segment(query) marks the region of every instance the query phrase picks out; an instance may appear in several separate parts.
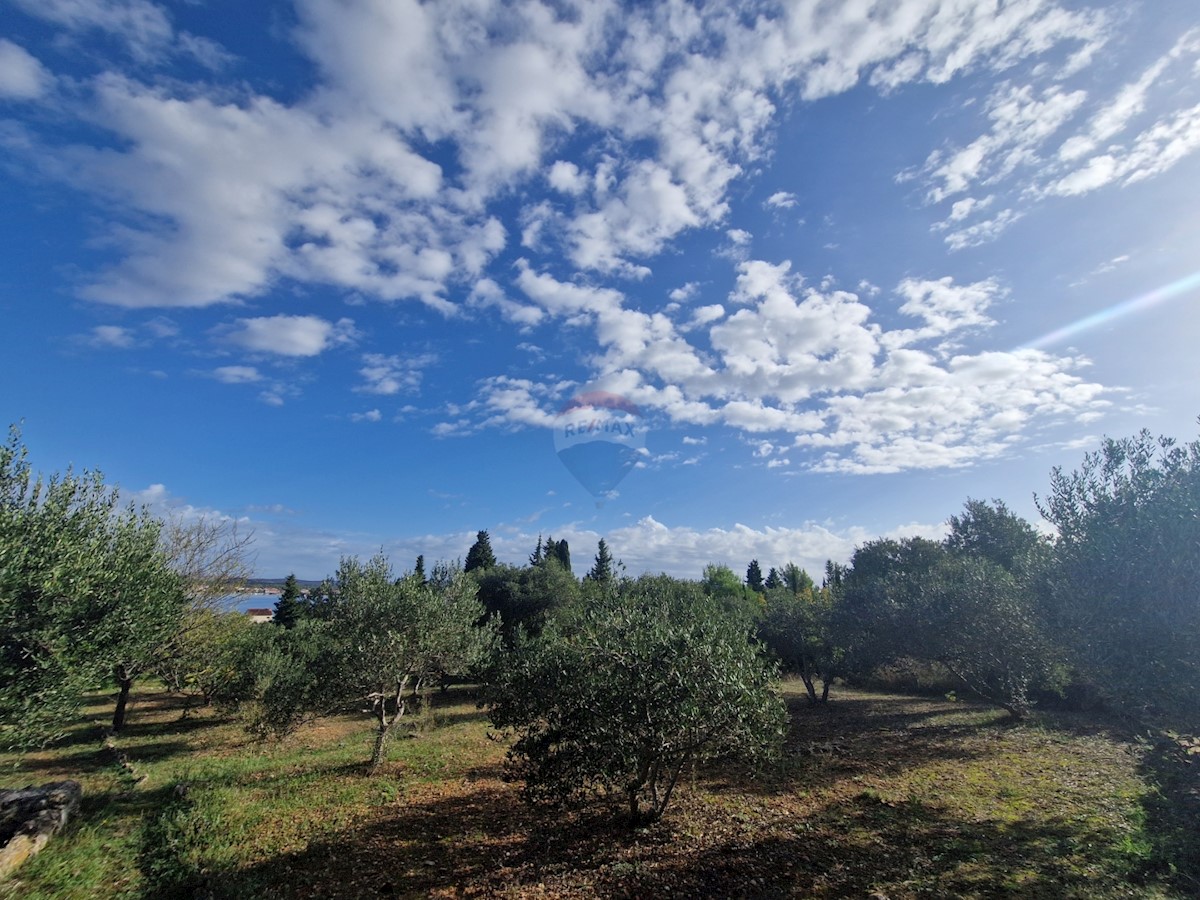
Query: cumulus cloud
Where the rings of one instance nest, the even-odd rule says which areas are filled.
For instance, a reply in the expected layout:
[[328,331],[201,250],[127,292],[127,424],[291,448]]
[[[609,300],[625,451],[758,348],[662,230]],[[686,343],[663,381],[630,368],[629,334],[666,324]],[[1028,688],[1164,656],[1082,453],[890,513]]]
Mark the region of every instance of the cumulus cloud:
[[353,343],[357,336],[352,320],[345,318],[332,322],[316,316],[275,315],[277,316],[239,319],[235,325],[220,332],[225,342],[253,351],[295,357],[314,357],[329,348]]
[[[738,523],[707,527],[673,525],[648,515],[626,526],[601,533],[572,521],[547,522],[544,515],[536,517],[542,533],[568,540],[578,559],[588,559],[602,536],[630,575],[664,572],[675,577],[699,579],[708,563],[726,564],[738,569],[755,557],[766,568],[792,562],[807,570],[819,584],[826,561],[848,562],[856,546],[879,537],[901,538],[920,536],[940,540],[946,533],[945,523],[902,522],[880,534],[855,524],[838,528],[818,522],[801,522],[787,527],[755,526]],[[475,531],[404,534],[337,532],[307,524],[303,515],[276,503],[249,509],[252,515],[193,504],[158,483],[127,494],[129,501],[150,506],[155,515],[236,522],[242,532],[254,532],[255,575],[267,577],[294,570],[299,578],[318,579],[332,574],[343,556],[368,557],[382,548],[397,565],[424,554],[426,561],[461,559],[475,539]],[[499,560],[523,565],[540,535],[525,521],[499,523],[490,530],[493,548]]]
[[764,207],[771,209],[789,209],[794,207],[798,204],[798,199],[794,193],[783,191],[778,191],[769,196],[764,203]]
[[[916,81],[943,83],[970,69],[1008,70],[1018,62],[1067,47],[1084,60],[1106,41],[1106,15],[1039,0],[1003,7],[910,0],[894,10],[864,5],[756,4],[737,11],[720,5],[587,3],[567,11],[539,3],[422,4],[411,0],[298,0],[296,39],[318,74],[311,92],[283,101],[237,84],[215,85],[105,73],[80,83],[80,114],[112,139],[64,148],[33,139],[28,152],[50,172],[100,196],[128,218],[107,234],[122,255],[82,288],[89,299],[128,306],[201,306],[261,295],[285,280],[331,285],[383,300],[416,299],[450,314],[457,288],[476,284],[510,239],[499,211],[513,191],[538,182],[554,189],[551,199],[532,199],[521,237],[529,247],[564,253],[576,268],[622,277],[645,278],[649,261],[683,232],[726,222],[731,184],[770,152],[776,97],[795,90],[810,101],[846,91],[863,81],[888,90]],[[22,9],[76,35],[98,30],[121,38],[144,64],[185,53],[216,58],[221,49],[177,30],[163,7],[146,0],[18,0]],[[970,159],[949,160],[941,181],[970,178]],[[771,208],[788,209],[795,197],[781,190],[766,201]],[[455,163],[446,171],[432,159],[431,146],[444,148]]]
[[[1007,292],[995,279],[961,284],[950,278],[902,280],[894,291],[901,300],[899,311],[914,327],[885,328],[860,296],[828,286],[811,287],[785,263],[743,261],[730,299],[739,309],[725,316],[725,306],[701,307],[689,326],[681,328],[665,316],[627,309],[621,292],[564,282],[521,265],[516,282],[551,316],[592,327],[600,350],[592,361],[606,388],[678,424],[724,424],[747,435],[782,435],[806,454],[788,460],[818,470],[862,473],[963,466],[1011,452],[1032,425],[1094,413],[1106,405],[1104,388],[1075,374],[1088,363],[1080,357],[1057,357],[1036,350],[963,352],[965,337],[993,326],[990,307]],[[485,427],[553,427],[551,404],[559,390],[527,380],[504,377],[483,380],[472,406],[451,411],[453,418],[438,426],[440,434],[462,433]],[[783,446],[775,437],[757,446]]]
[[53,78],[38,60],[17,44],[5,39],[0,38],[0,97],[18,100],[35,100],[48,90]]

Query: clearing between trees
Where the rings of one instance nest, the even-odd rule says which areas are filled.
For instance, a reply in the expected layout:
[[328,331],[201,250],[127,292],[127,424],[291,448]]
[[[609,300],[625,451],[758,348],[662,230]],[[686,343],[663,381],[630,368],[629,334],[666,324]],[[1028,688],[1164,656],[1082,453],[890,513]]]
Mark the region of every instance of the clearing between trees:
[[800,681],[782,684],[791,720],[782,762],[758,774],[720,761],[683,775],[669,816],[647,829],[630,829],[598,803],[566,811],[532,808],[520,801],[518,786],[501,779],[506,743],[493,739],[472,687],[452,687],[398,736],[375,776],[366,761],[374,738],[371,723],[356,713],[322,720],[277,742],[255,740],[236,719],[211,709],[186,710],[183,700],[146,682],[132,697],[135,718],[107,748],[100,740],[112,698],[93,694],[83,722],[53,750],[1,758],[16,783],[78,778],[86,789],[82,811],[65,832],[0,890],[2,900],[50,897],[599,897],[780,896],[821,897],[1180,897],[1193,895],[1196,884],[1176,862],[1185,833],[1155,775],[1153,748],[1079,714],[1040,710],[1018,724],[1001,710],[964,701],[834,688],[829,705],[809,706]]

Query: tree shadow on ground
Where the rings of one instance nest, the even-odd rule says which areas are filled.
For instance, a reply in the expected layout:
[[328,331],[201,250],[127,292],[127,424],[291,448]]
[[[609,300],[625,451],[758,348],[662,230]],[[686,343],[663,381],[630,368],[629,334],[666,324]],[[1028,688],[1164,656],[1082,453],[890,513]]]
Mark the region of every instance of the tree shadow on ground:
[[[33,777],[51,777],[74,778],[113,770],[118,761],[113,749],[103,746],[98,739],[93,748],[68,754],[58,754],[26,757],[14,771]],[[138,745],[127,752],[131,763],[135,768],[144,763],[150,763],[193,752],[193,748],[185,741],[165,740]]]
[[601,867],[630,843],[666,841],[627,829],[606,810],[595,808],[553,814],[521,804],[516,788],[491,782],[469,793],[402,806],[363,825],[313,842],[303,852],[281,855],[240,871],[205,874],[193,887],[205,895],[217,897],[342,898],[393,896],[426,896],[467,886],[485,895]]
[[735,838],[693,854],[683,854],[660,860],[649,859],[630,873],[607,873],[597,881],[595,894],[602,896],[841,897],[888,897],[935,896],[948,897],[1086,897],[1093,893],[1085,870],[1072,867],[1070,860],[1082,843],[1112,840],[1111,835],[1082,832],[1077,823],[999,823],[962,821],[933,806],[914,801],[892,804],[866,792],[794,823],[792,833]]
[[1016,724],[1003,712],[987,706],[921,698],[895,698],[851,697],[814,705],[801,698],[793,698],[787,703],[790,723],[780,763],[749,778],[745,767],[734,762],[718,763],[710,768],[712,786],[718,791],[751,792],[767,795],[792,792],[799,788],[829,787],[870,772],[891,776],[939,761],[976,759],[990,752],[988,742]]
[[1188,896],[1200,897],[1200,757],[1189,755],[1179,741],[1166,736],[1161,736],[1145,747],[1138,773],[1153,789],[1143,797],[1142,806],[1152,845],[1143,861],[1146,872],[1164,876]]
[[1089,896],[1088,868],[1071,864],[1082,846],[1113,842],[1113,836],[1065,822],[1003,824],[960,820],[931,805],[913,801],[891,804],[866,791],[806,816],[774,823],[769,831],[739,831],[727,827],[693,835],[690,825],[669,819],[645,830],[630,830],[609,810],[599,808],[554,813],[521,805],[515,788],[491,782],[465,795],[425,799],[387,812],[362,825],[316,840],[301,852],[282,855],[237,871],[195,872],[168,888],[211,897],[326,898],[408,897],[518,894],[524,891],[555,896],[640,897],[878,897],[941,896],[1008,897]]

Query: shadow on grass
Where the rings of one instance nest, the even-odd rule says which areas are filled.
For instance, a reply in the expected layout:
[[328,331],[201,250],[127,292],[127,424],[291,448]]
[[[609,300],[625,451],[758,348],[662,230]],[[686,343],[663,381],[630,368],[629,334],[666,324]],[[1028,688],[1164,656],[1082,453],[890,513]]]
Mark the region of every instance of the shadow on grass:
[[[488,721],[488,713],[484,710],[472,710],[457,708],[440,708],[434,705],[429,713],[437,727],[444,727],[463,724]],[[419,712],[414,715],[413,721],[419,722],[422,714]]]
[[173,717],[168,719],[127,721],[123,728],[117,733],[117,737],[124,740],[136,740],[146,737],[155,737],[167,735],[184,735],[207,730],[226,724],[225,718],[214,715],[197,716],[192,714],[186,718]]
[[1072,823],[1008,824],[961,821],[932,806],[913,801],[892,805],[867,792],[796,823],[793,833],[730,840],[697,853],[625,868],[598,878],[596,894],[607,897],[668,895],[740,897],[875,897],[926,896],[1087,897],[1104,889],[1092,883],[1087,869],[1070,863],[1081,843],[1110,840],[1112,836],[1086,833]]
[[946,896],[1084,897],[1104,892],[1079,854],[1081,847],[1114,844],[1114,835],[1082,829],[1078,823],[1009,823],[961,821],[934,807],[913,801],[890,805],[868,791],[767,832],[724,831],[699,843],[683,823],[670,819],[646,830],[629,830],[610,812],[602,809],[557,813],[529,809],[519,802],[514,788],[482,784],[474,793],[420,802],[313,842],[302,852],[281,855],[242,870],[212,872],[186,862],[187,819],[169,808],[161,825],[148,830],[142,859],[154,886],[145,896],[276,897],[343,898],[446,895],[494,895],[525,890],[563,896],[638,897],[845,897],[933,895]]
[[890,777],[940,761],[978,759],[991,751],[987,741],[1017,724],[1003,712],[983,705],[917,698],[856,696],[813,705],[800,697],[787,700],[790,724],[780,764],[749,779],[745,768],[734,762],[709,766],[711,784],[716,791],[748,792],[766,795],[793,792],[799,788],[827,788],[845,780],[868,774]]
[[1188,896],[1200,897],[1200,757],[1187,755],[1177,742],[1165,737],[1161,737],[1145,749],[1139,773],[1152,789],[1145,795],[1142,805],[1146,828],[1151,844],[1144,861],[1146,871],[1165,877]]
[[[469,885],[485,894],[600,867],[631,843],[646,842],[646,835],[629,831],[602,810],[578,811],[557,816],[530,809],[519,801],[515,788],[483,786],[469,794],[414,805],[311,843],[304,851],[279,856],[239,871],[207,872],[186,865],[174,867],[151,849],[142,858],[175,875],[171,880],[157,878],[148,898],[169,896],[350,898],[389,896],[421,896]],[[170,833],[147,832],[165,847],[179,846]]]

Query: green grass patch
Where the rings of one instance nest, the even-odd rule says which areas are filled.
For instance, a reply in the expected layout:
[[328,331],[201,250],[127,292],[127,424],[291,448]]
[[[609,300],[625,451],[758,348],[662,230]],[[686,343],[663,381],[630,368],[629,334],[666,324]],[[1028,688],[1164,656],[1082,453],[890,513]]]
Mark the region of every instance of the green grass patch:
[[827,706],[807,706],[798,685],[784,684],[793,719],[783,762],[771,771],[754,773],[719,765],[687,775],[665,820],[647,830],[627,831],[602,806],[550,814],[521,805],[517,788],[500,778],[505,745],[493,739],[468,687],[437,696],[410,733],[395,740],[381,773],[368,774],[372,723],[360,714],[321,720],[278,743],[255,741],[236,721],[213,710],[185,710],[180,701],[152,688],[138,694],[128,730],[114,742],[130,764],[124,768],[98,743],[111,698],[97,696],[65,744],[46,752],[1,760],[11,785],[75,777],[85,785],[82,815],[0,890],[0,898],[409,896],[748,895],[822,897],[1181,897],[1194,895],[1189,858],[1196,842],[1179,802],[1194,784],[1153,755],[1154,750],[1078,716],[1046,712],[1018,725],[994,709],[961,700],[839,690]]

